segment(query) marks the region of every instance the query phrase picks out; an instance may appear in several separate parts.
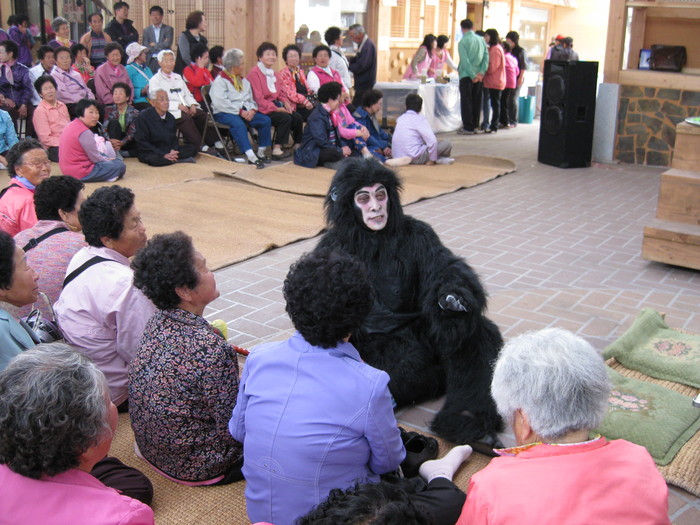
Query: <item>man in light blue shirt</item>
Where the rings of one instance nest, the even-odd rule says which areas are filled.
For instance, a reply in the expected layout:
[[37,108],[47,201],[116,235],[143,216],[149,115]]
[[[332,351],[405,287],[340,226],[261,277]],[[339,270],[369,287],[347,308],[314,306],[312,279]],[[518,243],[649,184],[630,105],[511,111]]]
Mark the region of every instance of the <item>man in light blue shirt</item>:
[[460,80],[459,84],[461,103],[461,114],[463,127],[457,134],[475,134],[479,121],[483,88],[482,79],[488,67],[489,60],[488,49],[484,39],[473,32],[473,22],[467,18],[460,23],[463,35],[458,45],[459,61],[459,74]]

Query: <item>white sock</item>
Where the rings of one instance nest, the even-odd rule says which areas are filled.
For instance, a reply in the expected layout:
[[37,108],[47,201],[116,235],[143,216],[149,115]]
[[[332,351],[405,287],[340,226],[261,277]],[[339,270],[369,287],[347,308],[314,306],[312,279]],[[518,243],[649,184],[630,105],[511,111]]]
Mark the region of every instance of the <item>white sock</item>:
[[453,164],[454,162],[454,158],[446,157],[439,157],[436,162],[436,164],[441,164],[446,165]]
[[209,146],[205,144],[206,145],[202,146],[201,151],[203,152],[207,152],[209,150]]
[[472,448],[468,445],[463,445],[452,448],[443,458],[424,462],[419,468],[419,475],[427,482],[439,477],[444,477],[451,481],[455,473],[462,463],[466,461],[472,452]]
[[220,149],[224,149],[224,146],[222,142],[220,141],[216,141],[214,145],[215,148]]
[[249,161],[254,163],[259,160],[252,149],[250,149],[244,152]]
[[260,157],[265,157],[266,153],[266,147],[259,147],[257,152],[257,156]]
[[412,159],[408,156],[404,156],[404,157],[393,158],[385,160],[385,164],[390,167],[397,167],[406,165],[410,164]]

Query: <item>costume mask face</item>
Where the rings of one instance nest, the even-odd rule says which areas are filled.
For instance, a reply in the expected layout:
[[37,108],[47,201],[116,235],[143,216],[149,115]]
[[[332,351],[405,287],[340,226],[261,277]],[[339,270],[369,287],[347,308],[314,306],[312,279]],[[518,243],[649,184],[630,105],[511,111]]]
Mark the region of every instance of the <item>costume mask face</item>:
[[374,231],[380,231],[386,226],[388,219],[388,193],[384,185],[378,183],[372,186],[367,186],[360,189],[354,194],[354,204],[358,207],[362,214],[362,219],[367,228]]

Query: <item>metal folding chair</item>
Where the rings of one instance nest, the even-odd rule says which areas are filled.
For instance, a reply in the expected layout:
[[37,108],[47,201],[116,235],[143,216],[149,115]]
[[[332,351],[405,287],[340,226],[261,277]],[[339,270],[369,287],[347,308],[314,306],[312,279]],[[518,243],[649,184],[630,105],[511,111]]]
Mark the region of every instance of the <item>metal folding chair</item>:
[[[220,142],[226,146],[227,144],[233,146],[233,142],[230,133],[230,127],[225,124],[217,122],[213,117],[210,94],[211,85],[206,85],[201,87],[201,92],[207,114],[207,118],[205,127],[202,133],[202,143],[200,149],[204,144],[207,129],[212,125],[219,139]],[[225,147],[224,149],[226,156],[229,161],[233,160],[229,152],[229,147]],[[219,130],[225,130],[223,137]]]

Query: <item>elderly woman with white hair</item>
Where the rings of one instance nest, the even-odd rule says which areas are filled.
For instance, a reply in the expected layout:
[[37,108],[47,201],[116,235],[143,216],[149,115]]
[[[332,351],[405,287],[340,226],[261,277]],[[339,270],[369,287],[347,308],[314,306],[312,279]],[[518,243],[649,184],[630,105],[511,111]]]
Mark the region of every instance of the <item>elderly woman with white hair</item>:
[[15,357],[0,375],[0,487],[0,505],[3,523],[41,523],[45,525],[72,524],[106,525],[111,524],[138,525],[153,524],[153,511],[141,501],[151,502],[152,486],[144,475],[113,458],[106,458],[117,426],[117,410],[110,399],[105,377],[90,359],[65,344],[53,343],[38,346]]
[[457,525],[476,524],[498,525],[515,523],[570,524],[613,523],[617,525],[669,524],[667,510],[668,490],[649,453],[642,447],[623,440],[609,440],[589,432],[600,425],[607,410],[610,384],[602,357],[588,342],[564,329],[547,329],[527,333],[512,339],[505,345],[495,366],[491,392],[501,416],[511,424],[517,447],[495,451],[502,457],[494,458],[487,468],[471,477],[466,502]]
[[[258,169],[263,168],[263,162],[269,162],[265,152],[271,144],[271,120],[269,116],[258,112],[258,106],[254,99],[250,83],[244,76],[245,57],[242,50],[234,48],[227,51],[223,58],[223,69],[213,82],[210,92],[213,116],[216,121],[229,126],[231,136],[241,150],[245,153],[249,164],[255,165]],[[258,151],[254,152],[248,137],[248,125],[258,131]]]

